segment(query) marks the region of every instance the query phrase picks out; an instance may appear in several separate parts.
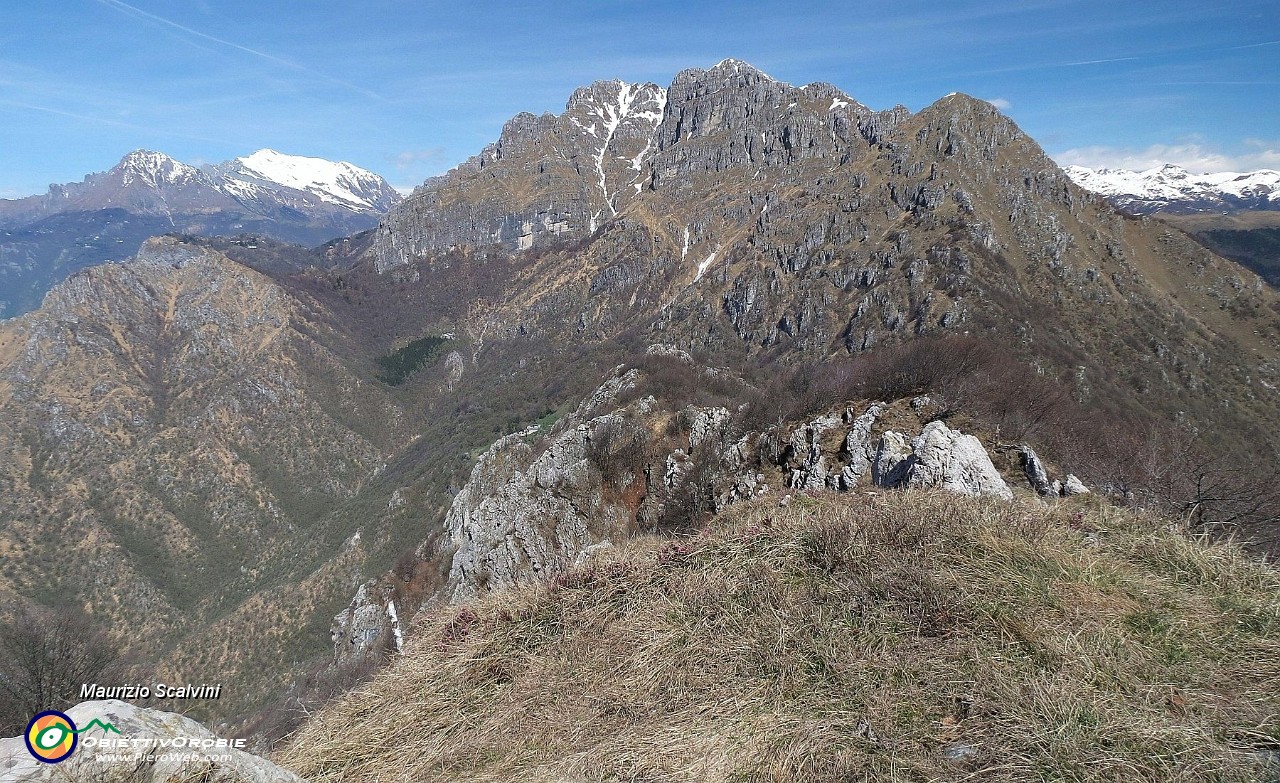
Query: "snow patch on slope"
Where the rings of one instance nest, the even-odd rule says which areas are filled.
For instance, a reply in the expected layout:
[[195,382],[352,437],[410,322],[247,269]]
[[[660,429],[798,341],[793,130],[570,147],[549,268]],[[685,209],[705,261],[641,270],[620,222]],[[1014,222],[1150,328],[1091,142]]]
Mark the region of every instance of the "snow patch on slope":
[[[570,118],[571,122],[586,133],[601,141],[594,155],[594,164],[598,186],[611,216],[617,216],[616,194],[610,192],[604,163],[620,127],[627,121],[639,121],[647,125],[651,131],[662,119],[666,104],[666,91],[652,85],[630,83],[620,80],[610,83],[618,89],[614,97],[589,106],[587,112],[594,120],[588,126],[575,118]],[[633,158],[619,158],[629,161],[631,170],[641,172],[644,160],[652,147],[652,132],[646,146]],[[602,209],[591,216],[590,230],[595,231]]]
[[714,250],[710,253],[706,259],[700,262],[693,282],[698,282],[709,267],[716,260],[721,248],[718,244]]
[[402,653],[404,645],[404,637],[403,632],[400,626],[398,614],[395,605],[394,601],[388,601],[386,609],[388,617],[391,623],[397,651]]

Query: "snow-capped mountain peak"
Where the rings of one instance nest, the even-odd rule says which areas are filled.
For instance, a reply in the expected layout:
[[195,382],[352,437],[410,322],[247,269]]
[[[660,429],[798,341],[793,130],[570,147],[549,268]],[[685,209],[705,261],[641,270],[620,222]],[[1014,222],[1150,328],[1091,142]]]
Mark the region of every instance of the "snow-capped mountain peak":
[[284,154],[270,149],[263,149],[246,156],[240,157],[218,167],[225,188],[234,196],[252,198],[256,189],[264,185],[276,185],[309,194],[325,203],[359,211],[384,212],[398,197],[382,178],[366,170],[346,162],[335,162],[319,158]]
[[1280,209],[1280,173],[1268,170],[1245,173],[1229,172],[1194,174],[1175,164],[1166,164],[1141,171],[1070,166],[1064,170],[1078,185],[1106,197],[1118,206],[1139,214],[1161,211],[1178,213],[1229,212],[1254,209]]
[[744,72],[756,74],[768,81],[774,81],[769,75],[747,62],[730,57],[722,60],[712,66],[711,70],[723,70],[730,71],[735,74],[739,74]]
[[148,150],[139,149],[127,154],[113,170],[121,176],[123,185],[127,186],[136,180],[157,187],[167,184],[174,185],[197,181],[203,178],[199,170],[161,153]]

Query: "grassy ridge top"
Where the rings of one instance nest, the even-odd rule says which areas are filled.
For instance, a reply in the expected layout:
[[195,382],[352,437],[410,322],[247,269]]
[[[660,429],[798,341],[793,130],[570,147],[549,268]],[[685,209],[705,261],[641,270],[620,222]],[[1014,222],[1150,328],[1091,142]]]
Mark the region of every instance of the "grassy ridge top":
[[489,595],[469,605],[444,608],[419,629],[404,658],[366,686],[313,717],[282,756],[284,765],[313,780],[531,781],[970,780],[1170,781],[1257,780],[1280,747],[1280,573],[1231,547],[1192,540],[1162,520],[1102,507],[1093,499],[1047,507],[1036,501],[1000,503],[931,492],[796,496],[786,508],[767,498],[729,508],[696,539],[639,539],[544,585]]

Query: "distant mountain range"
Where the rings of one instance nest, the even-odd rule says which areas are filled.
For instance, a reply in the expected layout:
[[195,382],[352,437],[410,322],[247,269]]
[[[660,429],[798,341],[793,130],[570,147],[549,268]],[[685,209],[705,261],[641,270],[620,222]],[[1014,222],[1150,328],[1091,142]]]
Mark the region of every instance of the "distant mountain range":
[[1244,173],[1227,172],[1195,175],[1176,165],[1165,165],[1140,172],[1117,169],[1093,169],[1077,166],[1068,167],[1065,171],[1080,186],[1106,197],[1112,204],[1131,214],[1156,216],[1190,234],[1212,251],[1243,264],[1275,286],[1280,287],[1280,172],[1267,170]]
[[49,288],[75,271],[94,264],[122,260],[136,253],[144,239],[166,233],[224,236],[255,234],[286,242],[311,246],[372,228],[400,196],[384,179],[353,164],[289,155],[266,149],[216,165],[195,168],[156,151],[138,150],[130,153],[109,171],[89,175],[81,182],[51,186],[47,194],[14,200],[0,200],[0,319],[35,309]]
[[1195,175],[1176,165],[1166,164],[1143,171],[1069,166],[1064,171],[1080,186],[1105,196],[1120,208],[1135,214],[1152,214],[1158,212],[1170,214],[1230,213],[1254,210],[1280,210],[1280,172],[1263,170],[1247,173],[1227,172]]

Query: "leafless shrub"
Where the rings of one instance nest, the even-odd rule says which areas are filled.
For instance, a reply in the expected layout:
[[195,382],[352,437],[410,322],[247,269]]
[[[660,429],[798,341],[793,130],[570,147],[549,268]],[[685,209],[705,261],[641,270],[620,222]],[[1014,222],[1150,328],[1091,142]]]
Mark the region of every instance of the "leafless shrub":
[[108,684],[120,669],[121,655],[113,641],[88,615],[73,607],[48,608],[23,607],[0,626],[0,729],[9,734],[19,733],[32,715],[46,709],[63,709],[77,702],[80,688],[85,684],[101,683]]
[[640,475],[651,455],[648,432],[636,423],[629,423],[618,417],[604,419],[593,431],[585,446],[588,459],[597,466],[606,481],[616,490],[620,490],[636,476]]

